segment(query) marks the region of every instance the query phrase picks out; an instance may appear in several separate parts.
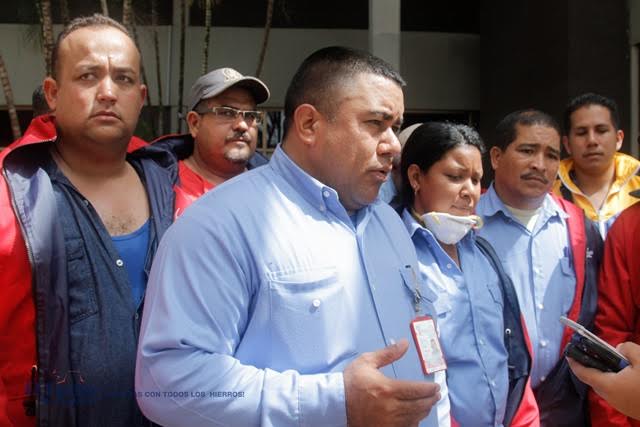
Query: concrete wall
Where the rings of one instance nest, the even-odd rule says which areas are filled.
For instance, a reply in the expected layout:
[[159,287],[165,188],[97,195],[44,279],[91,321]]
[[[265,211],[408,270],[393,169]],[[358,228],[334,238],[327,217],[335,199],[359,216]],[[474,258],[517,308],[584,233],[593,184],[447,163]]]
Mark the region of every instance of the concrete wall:
[[[406,93],[406,108],[414,110],[478,110],[480,105],[480,36],[464,34],[406,32],[401,35],[401,72],[409,83]],[[363,30],[273,29],[271,34],[262,77],[272,90],[272,97],[266,106],[277,108],[283,106],[285,92],[291,77],[302,60],[313,51],[321,47],[338,44],[363,49],[368,48],[368,32]],[[0,38],[3,42],[3,56],[8,68],[16,103],[20,106],[30,106],[32,90],[43,79],[44,67],[40,46],[28,40],[28,34],[36,28],[23,25],[0,25]],[[209,69],[230,65],[245,74],[255,74],[263,33],[261,28],[227,28],[212,29],[209,65]],[[160,56],[163,84],[164,104],[178,105],[178,71],[179,51],[170,47],[179,45],[179,32],[168,26],[160,27]],[[185,98],[192,83],[201,74],[204,31],[202,27],[189,27],[186,38]],[[153,105],[157,104],[156,73],[151,31],[141,27],[138,31]],[[0,104],[5,104],[4,95],[0,92]]]

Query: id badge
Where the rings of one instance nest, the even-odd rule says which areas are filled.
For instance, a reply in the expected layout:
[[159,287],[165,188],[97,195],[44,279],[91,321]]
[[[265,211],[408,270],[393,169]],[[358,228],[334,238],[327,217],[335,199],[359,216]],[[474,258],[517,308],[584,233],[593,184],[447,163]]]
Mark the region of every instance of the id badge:
[[443,370],[447,368],[446,364],[437,333],[434,320],[428,316],[422,316],[414,319],[410,325],[411,331],[421,362],[423,372],[427,375]]

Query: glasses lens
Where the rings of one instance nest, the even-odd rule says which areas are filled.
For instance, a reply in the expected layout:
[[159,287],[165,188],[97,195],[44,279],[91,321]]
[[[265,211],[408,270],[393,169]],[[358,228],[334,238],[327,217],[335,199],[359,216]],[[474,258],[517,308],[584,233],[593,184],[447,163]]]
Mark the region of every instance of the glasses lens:
[[233,108],[227,107],[216,107],[213,109],[216,115],[222,118],[229,120],[235,120],[240,112],[240,111]]
[[256,111],[243,111],[244,115],[245,121],[251,124],[253,123],[260,124],[262,116],[260,112]]

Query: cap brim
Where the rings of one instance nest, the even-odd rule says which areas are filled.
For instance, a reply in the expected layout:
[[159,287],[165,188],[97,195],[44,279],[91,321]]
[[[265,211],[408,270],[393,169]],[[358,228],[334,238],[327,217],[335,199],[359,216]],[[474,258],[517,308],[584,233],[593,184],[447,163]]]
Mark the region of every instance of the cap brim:
[[267,101],[270,97],[270,93],[266,85],[259,80],[253,77],[246,76],[234,81],[232,81],[227,84],[219,86],[212,90],[204,93],[203,94],[200,99],[206,99],[214,97],[228,89],[235,86],[245,88],[251,92],[257,105]]
[[635,190],[629,193],[629,195],[634,196],[632,197],[640,198],[640,189],[636,190]]

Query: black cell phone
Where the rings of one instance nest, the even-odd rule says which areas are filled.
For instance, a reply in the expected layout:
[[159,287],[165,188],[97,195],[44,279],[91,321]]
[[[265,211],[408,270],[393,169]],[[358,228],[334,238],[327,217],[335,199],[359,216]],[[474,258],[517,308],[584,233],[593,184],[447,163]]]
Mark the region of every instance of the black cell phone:
[[602,371],[607,372],[611,371],[610,368],[599,360],[591,356],[585,352],[573,343],[569,343],[565,349],[565,355],[575,360],[581,364],[588,367],[597,369]]
[[584,365],[593,368],[606,372],[617,372],[629,365],[629,361],[613,347],[589,331],[581,325],[563,316],[560,319],[562,323],[574,330],[577,334],[573,338],[565,350],[565,354]]

